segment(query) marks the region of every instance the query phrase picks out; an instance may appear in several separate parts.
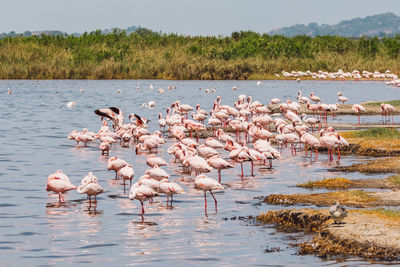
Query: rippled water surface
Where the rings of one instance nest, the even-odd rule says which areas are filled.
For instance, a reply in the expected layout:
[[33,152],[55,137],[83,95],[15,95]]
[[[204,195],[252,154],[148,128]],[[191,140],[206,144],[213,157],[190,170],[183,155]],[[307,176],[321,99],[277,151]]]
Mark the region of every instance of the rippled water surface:
[[[245,163],[245,178],[243,183],[239,180],[240,166],[222,172],[222,180],[226,191],[215,194],[218,201],[218,213],[213,212],[213,201],[209,200],[209,218],[204,217],[204,205],[202,193],[195,190],[188,174],[182,174],[180,165],[171,162],[165,169],[171,174],[171,179],[180,183],[188,194],[175,196],[173,208],[167,208],[164,197],[157,197],[152,205],[147,204],[143,223],[139,215],[140,204],[136,201],[130,201],[124,192],[120,181],[114,179],[114,173],[107,171],[107,156],[102,156],[95,143],[86,148],[77,147],[66,136],[74,129],[80,130],[85,127],[97,132],[101,125],[99,117],[92,113],[94,109],[112,106],[120,107],[126,115],[133,112],[153,120],[149,130],[157,130],[157,112],[165,113],[165,109],[174,99],[192,105],[200,103],[202,108],[209,109],[217,95],[222,96],[222,103],[232,105],[239,94],[253,95],[253,99],[266,103],[273,97],[295,100],[298,89],[308,96],[312,91],[328,103],[336,103],[337,91],[342,91],[351,103],[373,100],[386,100],[399,99],[399,89],[388,87],[382,82],[321,82],[265,81],[258,87],[255,81],[124,81],[0,81],[0,118],[1,122],[0,135],[0,265],[63,265],[67,264],[130,265],[216,265],[227,266],[266,265],[304,266],[317,265],[343,265],[338,260],[324,261],[314,256],[301,256],[296,254],[296,249],[288,245],[293,241],[291,237],[304,238],[300,235],[278,234],[272,225],[256,226],[252,220],[244,220],[240,217],[255,216],[264,211],[282,207],[259,204],[256,197],[276,193],[309,192],[294,186],[299,183],[318,178],[337,176],[336,172],[327,172],[332,166],[349,164],[367,159],[353,156],[345,156],[339,161],[329,162],[326,154],[321,154],[318,162],[311,161],[300,152],[294,157],[284,149],[284,160],[276,161],[272,170],[255,167],[255,177],[250,177],[250,165]],[[45,191],[47,176],[60,168],[78,185],[81,179],[90,171],[94,172],[107,192],[98,197],[97,207],[89,207],[86,197],[73,191],[65,195],[66,203],[58,204],[58,197]],[[141,176],[147,168],[145,164],[145,155],[135,155],[133,148],[122,148],[118,145],[111,148],[110,155],[120,157],[133,164],[136,178]],[[371,263],[358,258],[346,258],[348,265],[367,265]],[[164,151],[173,142],[169,139],[158,154],[170,161],[170,156]],[[336,121],[356,122],[358,118],[351,116],[336,117]],[[140,105],[151,100],[157,101],[154,109],[145,109]],[[381,116],[371,116],[361,120],[378,122]],[[76,108],[68,109],[65,105],[70,101],[78,102]],[[279,252],[265,253],[266,248],[281,247]],[[366,177],[357,173],[345,174],[352,179]],[[215,87],[218,92],[206,94],[203,89]],[[165,90],[169,84],[176,84],[177,89]],[[13,91],[12,95],[5,94],[8,87]],[[154,85],[155,91],[148,90],[150,84]],[[162,94],[157,92],[158,87],[166,91]],[[215,170],[208,176],[217,177]],[[221,151],[224,158],[228,155],[226,151]],[[237,87],[237,91],[232,90],[233,85]],[[83,87],[84,93],[78,92]]]

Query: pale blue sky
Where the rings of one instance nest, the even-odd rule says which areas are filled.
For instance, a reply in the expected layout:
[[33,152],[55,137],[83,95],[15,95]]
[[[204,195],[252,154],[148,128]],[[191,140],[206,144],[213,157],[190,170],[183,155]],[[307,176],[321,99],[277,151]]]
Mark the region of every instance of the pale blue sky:
[[116,27],[124,28],[134,25],[140,25],[156,31],[195,35],[230,35],[232,31],[251,30],[263,33],[277,27],[287,26],[298,23],[305,24],[312,22],[334,24],[342,20],[388,12],[400,13],[400,0],[361,0],[357,1],[349,0],[336,0],[332,1],[318,0],[287,0],[283,1],[251,0],[151,0],[46,0],[1,0],[0,19],[0,32],[34,30],[60,30],[68,32],[81,32]]

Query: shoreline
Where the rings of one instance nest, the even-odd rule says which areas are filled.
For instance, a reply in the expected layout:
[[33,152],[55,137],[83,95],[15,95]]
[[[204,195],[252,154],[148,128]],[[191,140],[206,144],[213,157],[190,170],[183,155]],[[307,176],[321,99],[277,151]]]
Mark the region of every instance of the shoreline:
[[[87,81],[102,81],[113,80],[111,81],[122,80],[126,81],[135,80],[155,80],[162,81],[160,80],[171,81],[289,81],[300,82],[295,78],[283,78],[271,77],[267,76],[255,77],[249,77],[246,79],[175,79],[166,77],[164,78],[125,78],[121,79],[115,78],[116,79],[111,78],[103,79],[81,78],[74,79],[72,78],[55,78],[51,79],[31,78],[0,79],[0,81],[46,81],[61,80],[65,80],[80,81],[78,80]],[[368,78],[356,79],[349,78],[347,79],[314,79],[311,77],[302,77],[299,81],[318,81],[335,82],[333,81],[340,82],[350,82],[348,81],[357,82],[382,82],[391,81],[390,79],[384,78],[374,78],[366,79]]]
[[400,222],[399,218],[392,218],[383,216],[379,216],[373,213],[352,210],[348,212],[348,217],[345,217],[344,224],[334,225],[328,210],[294,209],[270,211],[258,215],[257,220],[262,223],[272,223],[276,225],[284,231],[291,232],[302,231],[313,235],[312,240],[301,243],[296,243],[293,245],[299,247],[299,255],[314,254],[322,258],[339,255],[349,255],[358,256],[369,259],[375,259],[387,261],[400,261],[400,244],[398,241],[400,238]]

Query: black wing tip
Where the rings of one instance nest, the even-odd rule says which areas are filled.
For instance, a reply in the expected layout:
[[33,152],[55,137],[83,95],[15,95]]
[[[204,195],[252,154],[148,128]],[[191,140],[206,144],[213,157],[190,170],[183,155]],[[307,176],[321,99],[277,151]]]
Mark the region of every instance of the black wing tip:
[[115,113],[120,114],[120,109],[116,107],[109,107],[109,109]]

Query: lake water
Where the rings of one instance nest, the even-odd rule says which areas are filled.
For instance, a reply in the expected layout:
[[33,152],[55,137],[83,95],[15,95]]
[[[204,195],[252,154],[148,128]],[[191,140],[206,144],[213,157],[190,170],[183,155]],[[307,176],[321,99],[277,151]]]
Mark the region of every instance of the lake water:
[[[288,149],[284,150],[284,160],[273,161],[273,170],[255,167],[255,177],[250,177],[250,165],[245,163],[245,180],[240,182],[240,166],[222,172],[222,181],[226,191],[215,194],[218,201],[218,213],[213,213],[213,200],[209,197],[208,218],[204,216],[203,193],[195,190],[188,174],[182,174],[179,164],[171,163],[165,168],[173,179],[183,186],[187,194],[175,196],[173,208],[166,208],[165,197],[157,197],[152,204],[145,203],[146,215],[141,223],[139,202],[129,200],[119,180],[113,180],[114,172],[107,171],[107,156],[102,156],[96,144],[90,144],[87,148],[75,147],[75,143],[66,139],[70,131],[85,128],[96,132],[101,126],[100,118],[93,113],[95,109],[113,106],[120,107],[126,116],[132,112],[151,119],[150,130],[158,130],[157,115],[159,111],[165,114],[166,107],[176,100],[192,105],[198,103],[208,111],[217,95],[222,96],[222,103],[232,105],[239,94],[252,95],[254,99],[266,104],[272,97],[295,100],[299,89],[308,97],[311,91],[329,103],[336,103],[338,91],[342,91],[351,103],[373,100],[391,100],[400,98],[400,89],[387,86],[382,82],[274,81],[265,81],[258,87],[255,81],[166,81],[162,80],[74,81],[23,81],[0,81],[0,144],[0,265],[103,265],[118,266],[124,265],[229,266],[264,265],[299,266],[316,266],[369,265],[373,263],[354,257],[325,261],[312,255],[302,256],[296,254],[296,248],[291,247],[292,238],[308,238],[298,234],[290,235],[277,232],[272,225],[257,226],[250,220],[238,220],[240,216],[255,216],[262,212],[283,207],[260,204],[256,197],[277,193],[310,192],[294,185],[310,180],[336,176],[340,173],[328,172],[333,166],[351,164],[368,158],[344,155],[341,160],[329,162],[327,154],[321,154],[318,161],[310,161],[302,152],[293,157]],[[99,183],[108,191],[99,197],[96,209],[89,209],[86,197],[73,191],[63,196],[67,202],[60,204],[56,195],[45,191],[47,176],[61,168],[76,186],[90,170],[99,178]],[[109,155],[120,157],[133,164],[136,180],[148,169],[145,165],[146,155],[135,155],[134,150],[113,145]],[[172,159],[165,150],[173,142],[169,139],[158,154],[168,160]],[[337,121],[356,122],[357,118],[353,116],[336,117]],[[144,108],[140,105],[151,100],[157,101],[154,109]],[[380,121],[380,116],[362,117],[363,121]],[[345,174],[350,178],[362,178],[367,176],[356,173]],[[279,252],[265,253],[266,248],[281,247]],[[70,101],[76,101],[76,108],[68,109],[65,105]],[[218,92],[206,94],[203,89],[215,87]],[[177,89],[165,90],[169,84],[176,84]],[[14,92],[11,96],[6,93],[8,87]],[[208,175],[216,178],[218,174],[214,171]],[[157,92],[158,87],[166,91],[162,94]],[[154,85],[155,90],[148,90],[150,84]],[[225,151],[221,151],[224,158],[229,154]]]

